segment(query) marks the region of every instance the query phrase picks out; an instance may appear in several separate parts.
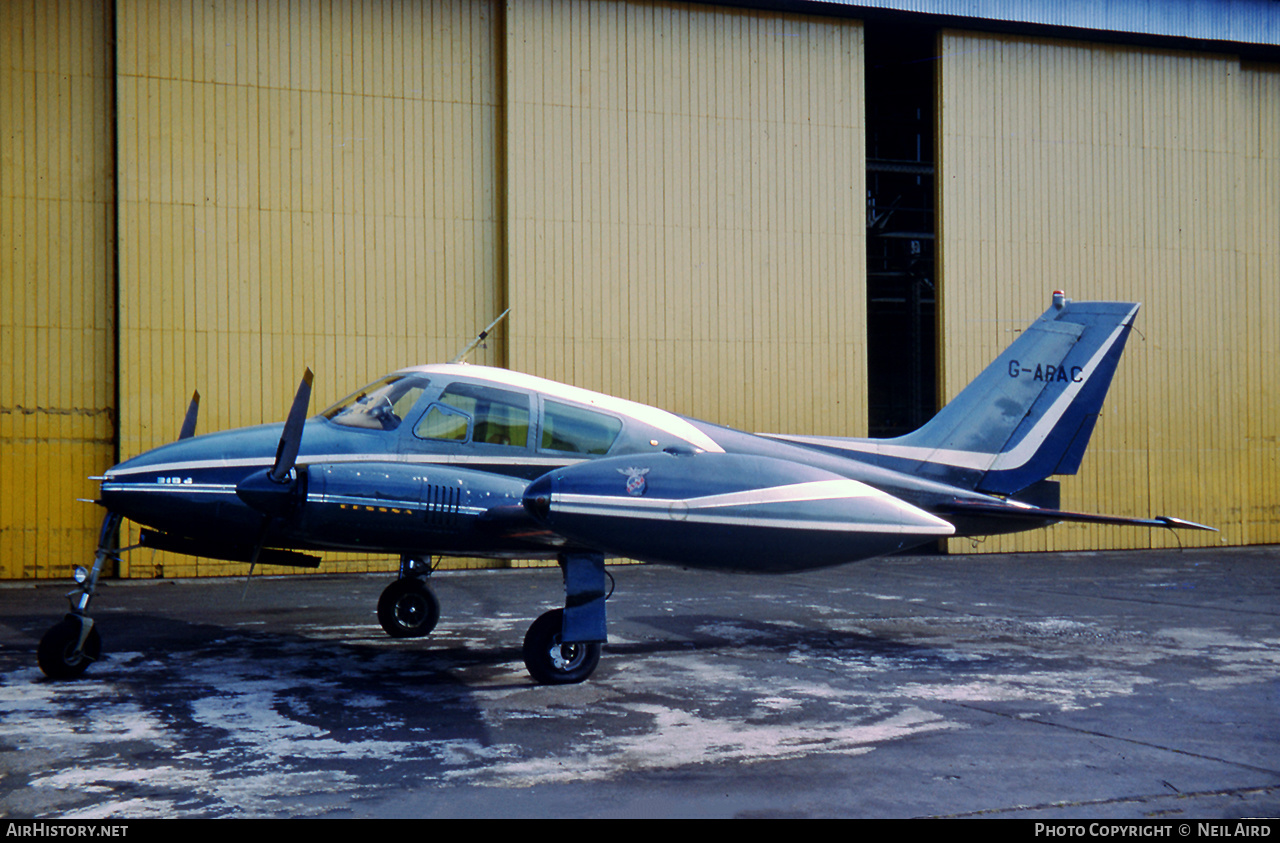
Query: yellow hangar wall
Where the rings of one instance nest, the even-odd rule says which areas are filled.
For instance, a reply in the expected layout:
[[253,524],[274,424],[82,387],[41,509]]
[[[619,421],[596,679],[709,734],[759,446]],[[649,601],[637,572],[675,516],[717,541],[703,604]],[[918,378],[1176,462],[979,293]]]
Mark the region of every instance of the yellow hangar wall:
[[1074,525],[987,541],[984,549],[1024,550],[1260,543],[1280,541],[1280,474],[1277,462],[1280,404],[1276,381],[1280,308],[1280,68],[1245,67],[1233,57],[948,32],[940,43],[941,392],[950,398],[1047,305],[1050,291],[1063,288],[1075,299],[1110,298],[1144,303],[1079,475],[1063,479],[1063,507],[1137,516],[1167,513],[1218,526],[1220,535]]
[[861,24],[845,20],[790,17],[682,4],[578,1],[508,3],[506,46],[511,367],[654,404],[688,415],[751,430],[857,435],[866,431],[864,140]]
[[68,2],[0,3],[0,578],[68,576],[70,565],[95,547],[102,512],[76,498],[93,498],[97,486],[87,479],[112,465],[114,452],[114,335],[115,189],[113,165],[111,18],[106,5]]
[[[320,3],[120,1],[117,14],[120,228],[120,453],[125,458],[174,439],[193,389],[202,393],[198,433],[283,419],[306,365],[315,370],[312,412],[381,375],[406,365],[451,359],[502,307],[497,134],[499,92],[494,67],[494,10],[491,4],[466,2]],[[124,576],[203,575],[245,570],[243,565],[144,551],[124,557]],[[343,558],[325,570],[387,569],[395,561]],[[497,340],[471,360],[492,363],[503,359]]]

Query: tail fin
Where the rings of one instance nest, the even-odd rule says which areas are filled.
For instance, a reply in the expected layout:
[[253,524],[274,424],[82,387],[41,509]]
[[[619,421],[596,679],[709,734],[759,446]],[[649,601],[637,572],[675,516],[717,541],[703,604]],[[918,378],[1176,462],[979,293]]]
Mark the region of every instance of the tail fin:
[[783,437],[836,451],[855,451],[885,467],[992,494],[1014,494],[1054,474],[1074,474],[1078,469],[1140,304],[1113,302],[1072,302],[1056,292],[1053,306],[1020,335],[1015,342],[931,420],[916,431],[897,438],[876,440],[815,437]]
[[1113,302],[1071,302],[1055,293],[1055,304],[926,425],[911,433],[883,443],[890,447],[881,453],[910,454],[935,466],[915,473],[944,475],[949,482],[966,485],[988,493],[1013,494],[1053,474],[1073,474],[1077,472],[1140,304]]

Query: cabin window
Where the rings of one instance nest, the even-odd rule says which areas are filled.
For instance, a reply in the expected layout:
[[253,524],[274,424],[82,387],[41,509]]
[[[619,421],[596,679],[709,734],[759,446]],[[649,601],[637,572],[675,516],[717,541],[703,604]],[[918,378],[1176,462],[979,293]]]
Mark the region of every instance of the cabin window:
[[598,455],[607,453],[622,430],[622,422],[617,418],[594,411],[549,400],[544,403],[541,443],[541,449]]
[[453,408],[433,403],[413,431],[419,438],[463,442],[467,440],[471,420],[469,416]]
[[[529,398],[526,394],[475,384],[459,382],[447,386],[439,398],[439,402],[465,414],[472,420],[471,441],[475,443],[519,447],[527,447],[530,421]],[[418,433],[425,438],[456,438],[430,435]],[[439,423],[443,424],[445,420],[440,418]],[[424,417],[423,425],[429,420]]]

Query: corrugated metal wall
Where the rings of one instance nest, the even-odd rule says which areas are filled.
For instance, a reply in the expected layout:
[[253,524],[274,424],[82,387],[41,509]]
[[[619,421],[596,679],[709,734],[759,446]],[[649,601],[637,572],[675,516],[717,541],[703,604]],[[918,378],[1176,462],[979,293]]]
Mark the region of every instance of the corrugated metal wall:
[[847,20],[798,18],[676,3],[545,1],[507,4],[508,194],[510,226],[511,367],[748,429],[854,434],[865,430],[865,249],[861,25]]
[[1274,374],[1280,294],[1277,278],[1277,146],[1280,142],[1276,69],[1245,69],[1231,57],[947,32],[941,37],[941,337],[944,396],[952,396],[1048,304],[1050,291],[1064,288],[1073,299],[1110,298],[1145,302],[1081,473],[1063,481],[1063,506],[1128,515],[1172,514],[1219,526],[1223,533],[1173,536],[1166,532],[1072,525],[987,543],[989,549],[1058,549],[1277,541],[1280,537],[1280,514],[1276,510],[1276,434],[1280,425]]
[[[316,370],[313,412],[387,371],[414,363],[450,358],[503,308],[500,244],[494,10],[491,3],[448,0],[428,2],[208,3],[191,0],[120,0],[118,16],[120,247],[120,450],[124,458],[174,439],[192,390],[202,392],[200,432],[283,419],[305,365]],[[126,575],[203,575],[245,567],[172,555],[134,554],[126,559]],[[501,361],[500,336],[472,362]],[[362,569],[364,563],[352,559],[336,569]]]
[[1244,438],[1243,470],[1238,487],[1241,522],[1240,542],[1254,544],[1280,542],[1280,66],[1243,66],[1236,99],[1236,129],[1241,156],[1238,198],[1242,201],[1237,260],[1237,279],[1244,289],[1238,301],[1243,313],[1236,330],[1243,330],[1244,359],[1235,361],[1245,368],[1244,390],[1239,393],[1221,395],[1225,402],[1238,405],[1237,413]]
[[0,578],[64,577],[95,543],[101,512],[76,498],[93,498],[97,485],[87,480],[113,463],[114,379],[114,331],[115,191],[113,163],[111,16],[102,4],[59,2],[0,2]]

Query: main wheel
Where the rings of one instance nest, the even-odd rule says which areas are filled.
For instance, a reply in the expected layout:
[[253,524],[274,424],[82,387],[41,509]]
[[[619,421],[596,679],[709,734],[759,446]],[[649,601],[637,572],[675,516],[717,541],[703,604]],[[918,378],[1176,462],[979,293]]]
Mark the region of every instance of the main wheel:
[[41,671],[50,679],[69,679],[81,676],[89,665],[101,656],[101,639],[96,626],[90,628],[82,648],[77,649],[82,629],[81,620],[73,616],[68,616],[47,631],[38,645],[37,660]]
[[523,657],[530,675],[540,684],[570,684],[579,683],[587,679],[598,665],[601,649],[600,643],[561,643],[561,636],[564,610],[556,609],[545,613],[535,620],[526,634],[523,645]]
[[415,577],[405,577],[392,582],[383,592],[378,602],[377,613],[380,624],[389,636],[399,638],[422,637],[428,635],[435,627],[439,619],[440,609],[438,599],[423,580]]

